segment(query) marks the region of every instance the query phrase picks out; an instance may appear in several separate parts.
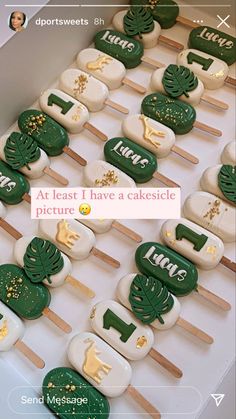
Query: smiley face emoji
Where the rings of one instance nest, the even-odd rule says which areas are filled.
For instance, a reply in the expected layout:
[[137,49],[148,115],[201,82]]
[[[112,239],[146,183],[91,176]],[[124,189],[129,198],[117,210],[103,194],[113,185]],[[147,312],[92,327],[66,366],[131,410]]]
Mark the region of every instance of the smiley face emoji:
[[79,206],[79,210],[80,214],[84,215],[85,216],[89,214],[90,214],[91,210],[91,206],[89,204],[85,203],[84,203]]

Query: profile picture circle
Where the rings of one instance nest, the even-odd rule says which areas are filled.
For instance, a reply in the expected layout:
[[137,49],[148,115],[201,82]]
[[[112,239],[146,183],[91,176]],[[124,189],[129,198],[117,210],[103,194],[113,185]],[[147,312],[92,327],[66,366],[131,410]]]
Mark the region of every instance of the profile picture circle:
[[10,29],[16,32],[20,32],[24,30],[27,26],[28,24],[28,20],[26,14],[20,11],[13,11],[9,17],[8,21],[8,25]]

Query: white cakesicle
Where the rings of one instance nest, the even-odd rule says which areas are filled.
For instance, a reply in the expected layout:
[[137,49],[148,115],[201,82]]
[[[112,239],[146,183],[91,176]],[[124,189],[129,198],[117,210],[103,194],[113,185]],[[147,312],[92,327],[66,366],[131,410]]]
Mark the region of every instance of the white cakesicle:
[[59,85],[60,89],[81,102],[92,112],[96,112],[102,110],[109,95],[109,91],[106,85],[99,80],[85,72],[78,69],[68,69],[62,73],[60,78]]
[[[198,105],[204,92],[204,86],[200,79],[198,79],[198,83],[197,87],[193,90],[192,91],[188,91],[188,96],[184,95],[184,94],[178,97],[178,99],[188,103],[192,105]],[[155,92],[159,92],[163,94],[167,94],[164,87],[162,82],[166,68],[161,68],[154,71],[151,78],[151,89],[155,91]]]
[[[154,21],[154,29],[150,32],[146,33],[142,33],[142,36],[136,35],[137,36],[133,37],[143,44],[144,48],[146,49],[155,47],[158,41],[161,31],[161,27],[158,22]],[[123,10],[115,14],[112,23],[115,29],[120,32],[125,33],[124,25],[123,20],[124,20],[124,16],[127,14],[127,10]]]
[[221,162],[224,164],[229,165],[236,166],[236,141],[234,140],[233,140],[226,145],[221,155]]
[[58,89],[48,89],[40,96],[39,101],[40,106],[43,111],[55,120],[73,134],[79,133],[83,128],[84,124],[89,121],[89,114],[88,110],[82,103],[65,93]]
[[184,204],[184,213],[185,217],[194,222],[200,225],[213,233],[219,237],[225,242],[235,242],[236,220],[236,208],[231,205],[227,202],[222,200],[218,197],[214,195],[207,192],[198,191],[188,196]]
[[111,164],[101,160],[96,160],[88,163],[84,169],[83,176],[84,182],[87,187],[128,187],[132,188],[136,187],[134,180],[123,172]]
[[95,245],[95,241],[96,241],[94,233],[91,230],[80,223],[72,219],[68,220],[60,219],[51,220],[41,219],[39,223],[39,230],[43,237],[51,241],[63,252],[72,258],[76,260],[82,260],[88,257],[92,249]]
[[24,331],[24,327],[22,322],[20,318],[12,311],[0,301],[0,352],[8,351],[13,347],[15,343],[23,337]]
[[109,397],[117,397],[124,393],[131,381],[132,375],[131,365],[118,353],[105,342],[93,333],[87,332],[83,332],[73,337],[68,347],[68,359],[73,366],[80,374],[103,394]]
[[108,232],[112,227],[112,222],[113,224],[114,220],[100,219],[96,220],[88,219],[80,219],[80,222],[91,229],[95,233],[100,234]]
[[92,310],[90,318],[93,330],[104,340],[116,350],[128,359],[131,360],[139,360],[144,358],[150,351],[154,343],[154,336],[150,327],[142,324],[125,308],[114,300],[107,300],[96,304]]
[[98,79],[106,84],[108,88],[112,90],[121,87],[122,82],[126,75],[126,71],[125,67],[121,62],[102,52],[96,49],[92,48],[82,50],[77,57],[77,64],[80,69],[92,75]]
[[[168,313],[162,314],[163,324],[156,318],[151,324],[153,327],[159,330],[165,330],[169,329],[174,326],[178,319],[180,315],[181,307],[179,302],[176,297],[172,295],[174,302],[174,304],[172,308]],[[131,273],[122,277],[117,286],[117,296],[120,302],[127,308],[132,311],[131,305],[129,301],[130,288],[133,281],[137,274],[138,273]]]
[[[187,49],[180,52],[177,57],[177,64],[182,65],[189,68],[204,84],[205,88],[214,90],[219,88],[223,86],[226,79],[228,75],[229,69],[225,62],[215,57],[198,50],[194,49]],[[197,57],[194,59],[195,55]]]
[[[56,274],[52,275],[50,275],[50,283],[46,278],[43,282],[47,285],[53,287],[57,287],[63,285],[68,275],[70,275],[72,268],[71,263],[67,256],[65,256],[62,252],[61,254],[63,258],[64,264],[64,265],[61,271]],[[18,264],[23,268],[24,266],[24,256],[26,252],[27,248],[30,243],[34,238],[34,236],[23,236],[23,237],[16,241],[14,248],[14,256]]]
[[124,119],[122,124],[123,134],[130,139],[155,154],[159,158],[166,157],[170,153],[173,146],[175,142],[175,135],[173,131],[164,125],[142,114],[134,114]]
[[210,167],[205,170],[200,180],[201,188],[205,191],[214,194],[223,199],[227,201],[229,200],[226,197],[222,192],[218,184],[218,176],[222,165],[218,165],[216,166]]
[[[24,166],[18,170],[31,179],[35,179],[39,178],[44,175],[44,171],[45,169],[50,167],[50,161],[46,153],[41,149],[40,150],[40,156],[38,160],[29,164],[30,170],[25,166]],[[0,142],[0,157],[3,161],[7,162],[6,159],[4,149],[5,146],[8,138],[8,136],[2,136]]]
[[3,220],[6,216],[6,209],[0,200],[0,220],[2,218]]
[[[167,220],[162,226],[161,232],[164,243],[173,250],[195,263],[199,268],[206,269],[214,269],[220,262],[224,253],[224,245],[221,239],[205,229],[194,223],[184,218],[181,218],[176,220]],[[177,240],[177,236],[181,238]],[[198,250],[198,244],[200,250]],[[197,250],[194,248],[197,247]]]

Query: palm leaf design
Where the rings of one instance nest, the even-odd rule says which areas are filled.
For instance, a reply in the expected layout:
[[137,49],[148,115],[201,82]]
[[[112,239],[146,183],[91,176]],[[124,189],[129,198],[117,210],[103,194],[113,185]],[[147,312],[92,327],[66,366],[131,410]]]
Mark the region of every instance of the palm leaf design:
[[198,80],[192,71],[186,67],[177,65],[171,64],[166,69],[162,80],[163,86],[166,92],[172,97],[177,98],[182,95],[189,97],[188,91],[189,92],[195,89],[198,85]]
[[142,7],[132,7],[128,10],[127,14],[124,17],[124,28],[127,35],[132,36],[139,35],[140,38],[142,38],[142,34],[151,32],[154,28],[154,23],[152,14],[150,10],[146,8]]
[[218,175],[218,183],[221,191],[226,198],[236,204],[236,166],[227,165],[223,165]]
[[9,137],[6,142],[4,149],[5,157],[7,162],[13,169],[17,169],[21,168],[25,165],[30,171],[31,169],[29,163],[36,161],[40,158],[40,150],[35,140],[28,135],[16,132],[13,132]]
[[41,239],[42,238],[35,237],[30,243],[27,248],[24,257],[24,269],[26,273],[32,282],[37,283],[41,282],[46,279],[51,283],[50,275],[54,275],[62,270],[64,265],[64,261],[61,253],[55,245],[49,241]]
[[164,321],[162,315],[170,311],[174,305],[174,301],[172,296],[166,287],[162,285],[160,281],[155,278],[151,277],[147,277],[139,274],[135,276],[130,288],[129,301],[131,305],[133,311],[137,318],[145,324],[150,324],[158,319],[162,325]]

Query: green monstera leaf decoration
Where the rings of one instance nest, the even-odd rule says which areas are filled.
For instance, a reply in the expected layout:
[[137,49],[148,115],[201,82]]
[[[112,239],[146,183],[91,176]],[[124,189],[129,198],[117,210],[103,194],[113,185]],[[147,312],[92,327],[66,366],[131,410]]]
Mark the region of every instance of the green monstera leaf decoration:
[[9,137],[6,142],[4,149],[5,157],[7,162],[12,168],[17,170],[25,166],[31,171],[29,164],[36,161],[40,158],[40,150],[35,140],[27,135],[17,132],[13,132]]
[[124,17],[124,28],[127,35],[132,36],[138,35],[142,40],[142,34],[151,32],[154,28],[154,22],[152,14],[150,10],[146,8],[142,7],[131,7],[130,9]]
[[46,278],[50,284],[51,282],[50,276],[56,274],[62,270],[64,265],[64,261],[61,253],[55,245],[49,241],[41,239],[42,238],[35,237],[30,243],[27,248],[24,257],[24,269],[27,275],[32,282],[37,283],[41,282]]
[[166,287],[162,285],[160,281],[155,278],[151,277],[147,277],[139,274],[135,276],[130,288],[129,301],[131,305],[133,311],[137,318],[145,324],[150,324],[157,319],[159,320],[161,324],[164,324],[164,319],[163,321],[162,315],[170,311],[174,305],[174,301],[172,296]]
[[198,79],[191,70],[186,67],[172,64],[166,68],[162,81],[163,86],[167,94],[174,98],[178,98],[182,95],[189,97],[188,91],[189,92],[195,89],[198,85]]
[[227,199],[235,204],[236,204],[236,166],[227,165],[223,165],[218,175],[218,182],[220,189],[223,194]]

